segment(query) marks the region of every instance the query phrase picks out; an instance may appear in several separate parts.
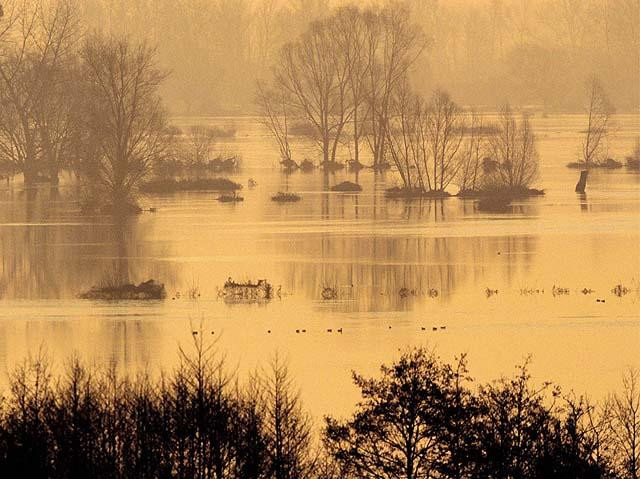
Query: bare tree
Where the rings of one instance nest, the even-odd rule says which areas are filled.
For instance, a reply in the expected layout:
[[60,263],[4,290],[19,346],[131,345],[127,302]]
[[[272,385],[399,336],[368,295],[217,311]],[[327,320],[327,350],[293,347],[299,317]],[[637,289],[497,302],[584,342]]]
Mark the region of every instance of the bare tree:
[[75,4],[70,0],[63,0],[51,3],[41,0],[33,2],[16,2],[11,9],[11,14],[7,20],[10,30],[3,30],[12,40],[1,44],[2,54],[0,60],[0,101],[3,107],[0,116],[0,151],[4,163],[10,163],[14,169],[23,172],[26,184],[32,184],[39,176],[46,174],[57,184],[59,166],[71,155],[72,143],[71,138],[76,133],[75,98],[69,93],[74,92],[72,68],[75,47],[80,31]]
[[498,122],[499,131],[489,138],[489,149],[494,167],[489,171],[485,171],[483,188],[487,190],[497,190],[516,193],[531,186],[532,182],[537,178],[539,161],[534,134],[527,116],[524,113],[518,122],[511,108],[508,104],[502,108]]
[[336,151],[344,128],[352,113],[349,103],[347,77],[344,59],[334,53],[333,34],[326,21],[319,21],[311,24],[309,28],[297,41],[284,45],[275,72],[276,86],[290,97],[291,105],[312,127],[313,136],[323,154],[323,164],[325,168],[335,161]]
[[293,164],[292,154],[289,141],[289,108],[287,102],[286,96],[277,90],[266,86],[262,82],[258,82],[256,101],[261,110],[263,124],[268,128],[278,145],[280,154],[281,162],[284,166]]
[[[431,172],[427,176],[429,190],[443,192],[456,176],[461,164],[458,157],[458,153],[465,131],[465,119],[461,108],[454,102],[446,92],[436,90],[428,106],[427,125],[429,144],[431,150],[430,154],[432,163]],[[425,169],[428,170],[425,164]]]
[[582,145],[582,159],[584,168],[581,174],[580,179],[576,187],[576,192],[584,193],[588,174],[588,169],[592,166],[604,160],[606,153],[606,142],[609,129],[610,118],[613,111],[612,106],[601,84],[597,78],[593,76],[588,83],[588,103],[587,107],[588,115],[588,121]]
[[457,181],[461,192],[476,192],[480,185],[482,171],[481,166],[486,148],[486,142],[483,136],[483,132],[485,124],[483,116],[472,110],[469,127],[461,154],[461,165]]
[[428,153],[426,127],[426,107],[422,98],[411,92],[406,80],[397,91],[392,100],[391,105],[392,118],[386,131],[387,135],[387,145],[390,157],[400,175],[407,193],[411,194],[415,191],[424,192],[427,188],[425,167]]
[[43,165],[51,181],[57,185],[59,169],[68,164],[77,152],[80,122],[77,97],[74,93],[79,75],[76,58],[76,47],[81,35],[81,29],[76,11],[78,7],[70,0],[63,0],[55,3],[49,11],[44,6],[39,13],[40,34],[35,41],[35,50],[46,60],[39,65],[38,76],[44,79],[34,110],[34,120],[42,153]]
[[123,208],[130,208],[135,201],[136,187],[151,169],[153,162],[165,155],[164,140],[166,128],[165,114],[157,91],[165,75],[155,65],[155,50],[144,44],[132,44],[125,40],[100,36],[91,36],[86,40],[82,50],[83,72],[86,103],[83,112],[87,120],[88,139],[83,173],[89,182],[90,189],[100,196],[94,196],[94,200],[104,199],[107,207],[116,212]]
[[335,54],[343,56],[346,69],[346,76],[351,106],[353,110],[352,115],[354,156],[353,160],[356,167],[360,164],[360,140],[363,135],[363,127],[368,113],[366,108],[367,86],[367,78],[375,60],[367,49],[367,41],[370,31],[376,21],[375,15],[369,10],[361,11],[355,6],[339,8],[331,20],[336,44]]
[[35,58],[33,51],[33,39],[37,27],[38,9],[26,2],[14,4],[11,17],[4,32],[8,40],[3,46],[0,64],[0,133],[0,152],[4,163],[10,164],[13,170],[23,173],[25,184],[33,184],[37,179],[39,167],[38,163],[39,157],[36,132],[32,120],[32,114],[40,89],[41,81],[37,78],[38,63],[44,62],[44,58]]
[[409,92],[408,82],[406,80],[394,97],[392,104],[393,119],[387,130],[387,139],[389,152],[409,192],[414,189],[419,193],[444,194],[445,190],[454,179],[463,163],[458,152],[464,135],[465,119],[461,108],[450,99],[449,95],[441,91],[436,91],[428,105],[419,97]]
[[194,125],[189,128],[188,133],[188,137],[190,148],[189,162],[191,167],[202,167],[208,162],[215,140],[215,131],[211,128],[200,125]]
[[367,84],[367,100],[369,111],[369,121],[370,125],[368,139],[373,154],[374,168],[384,168],[387,134],[390,118],[390,107],[395,90],[404,82],[408,71],[427,45],[426,40],[420,28],[411,21],[411,15],[408,6],[394,3],[386,7],[377,13],[375,20],[368,22],[367,55],[374,60],[368,69]]

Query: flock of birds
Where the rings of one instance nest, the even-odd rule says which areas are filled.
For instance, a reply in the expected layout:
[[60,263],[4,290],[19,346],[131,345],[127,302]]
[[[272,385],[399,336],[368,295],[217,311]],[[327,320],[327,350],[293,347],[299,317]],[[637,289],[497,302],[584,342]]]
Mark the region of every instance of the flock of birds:
[[[434,326],[431,331],[446,330],[446,326],[442,326],[438,327]],[[295,329],[296,334],[307,333],[307,329]],[[343,329],[342,327],[335,330],[338,333],[343,334]],[[195,336],[199,334],[198,330],[193,330],[191,334]],[[334,329],[329,327],[326,331],[328,333],[333,333]],[[426,331],[428,328],[424,327],[420,327],[422,331]],[[272,333],[272,329],[268,329],[266,333],[270,334]],[[389,331],[393,326],[388,326]],[[211,331],[212,336],[216,332]]]
[[[438,327],[434,326],[431,331],[446,330],[446,326],[442,326]],[[297,334],[303,333],[307,333],[307,329],[296,329],[295,332]],[[336,334],[337,333],[343,334],[343,328],[341,327],[335,330]],[[329,328],[325,330],[328,333],[333,333],[334,329],[333,328]],[[272,333],[272,329],[268,329],[266,333],[270,334]],[[425,331],[429,328],[423,327],[420,330]],[[388,329],[392,329],[392,326],[388,326]]]

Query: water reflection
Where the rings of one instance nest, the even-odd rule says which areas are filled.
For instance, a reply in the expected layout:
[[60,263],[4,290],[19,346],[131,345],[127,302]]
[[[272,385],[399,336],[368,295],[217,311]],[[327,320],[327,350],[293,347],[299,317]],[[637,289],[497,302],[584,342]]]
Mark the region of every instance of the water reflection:
[[[344,312],[410,311],[417,304],[448,302],[463,284],[477,288],[481,279],[492,275],[491,270],[508,283],[518,276],[525,275],[536,249],[536,238],[527,236],[498,238],[446,237],[441,238],[378,236],[370,238],[326,235],[319,237],[308,236],[297,240],[277,243],[280,255],[291,254],[286,266],[284,285],[287,290],[303,294],[309,300],[320,301],[323,287],[337,288],[339,301],[329,304],[330,310]],[[496,255],[504,255],[506,261],[496,262]]]
[[[633,284],[640,269],[638,213],[640,212],[639,175],[624,171],[593,173],[586,195],[575,198],[575,172],[564,167],[579,137],[569,133],[560,140],[541,140],[543,197],[515,201],[506,214],[479,212],[476,201],[453,198],[409,203],[384,199],[384,190],[395,182],[393,172],[321,172],[284,174],[277,168],[277,151],[261,136],[241,136],[227,148],[244,156],[245,168],[230,177],[244,185],[253,177],[258,186],[242,190],[243,202],[231,205],[216,202],[216,194],[199,192],[143,197],[142,201],[158,210],[125,220],[82,216],[69,185],[26,191],[14,186],[0,191],[0,366],[9,367],[45,342],[59,361],[76,348],[89,360],[133,370],[147,364],[171,367],[178,342],[191,339],[189,321],[205,317],[216,331],[224,331],[224,347],[251,368],[275,349],[291,352],[292,369],[317,416],[348,403],[349,369],[375,368],[408,343],[435,345],[452,354],[470,350],[481,377],[493,378],[531,352],[544,379],[556,379],[570,387],[596,383],[605,391],[612,388],[623,365],[637,361],[638,329],[637,294],[596,303],[595,295],[607,295],[616,283]],[[78,293],[102,282],[143,281],[152,278],[166,283],[169,299],[151,304],[94,302],[75,299]],[[283,299],[260,305],[230,305],[216,299],[216,290],[230,276],[240,280],[265,278],[284,289]],[[331,185],[354,178],[364,189],[359,195],[330,192]],[[282,205],[270,200],[279,189],[301,194],[302,201]],[[203,293],[199,300],[171,299],[194,285]],[[338,301],[321,300],[323,287],[335,287],[339,293]],[[553,297],[549,291],[554,284],[571,289],[571,294]],[[547,288],[547,294],[520,295],[520,288]],[[328,335],[326,328],[344,327],[344,335]],[[432,326],[445,324],[446,331],[427,335]],[[335,393],[317,394],[319,382]],[[581,288],[594,288],[594,296],[578,293]],[[488,299],[484,289],[500,291]],[[294,334],[302,325],[309,334]],[[311,373],[308,365],[324,364]]]
[[[138,281],[157,275],[171,279],[175,275],[168,269],[169,263],[151,263],[148,255],[149,233],[152,222],[129,218],[105,217],[78,217],[77,205],[61,192],[43,188],[15,192],[8,193],[12,208],[3,209],[2,225],[0,233],[0,296],[6,299],[49,299],[74,297],[80,292],[96,284]],[[150,250],[167,250],[163,245],[155,245]]]

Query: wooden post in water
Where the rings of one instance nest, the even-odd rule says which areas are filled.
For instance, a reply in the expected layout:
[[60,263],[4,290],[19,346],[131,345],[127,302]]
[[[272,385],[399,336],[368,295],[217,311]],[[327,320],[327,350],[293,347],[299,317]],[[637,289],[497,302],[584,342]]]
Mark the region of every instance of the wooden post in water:
[[586,184],[588,175],[588,170],[582,170],[580,173],[580,178],[574,190],[578,193],[585,193]]

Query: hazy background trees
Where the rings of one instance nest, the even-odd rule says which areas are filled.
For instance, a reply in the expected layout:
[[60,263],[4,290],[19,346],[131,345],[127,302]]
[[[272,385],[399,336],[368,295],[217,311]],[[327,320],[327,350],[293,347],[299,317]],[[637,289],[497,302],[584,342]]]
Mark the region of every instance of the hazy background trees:
[[[636,0],[533,0],[483,0],[471,2],[441,2],[434,0],[411,0],[407,2],[411,20],[427,33],[431,47],[418,64],[413,76],[418,91],[424,93],[439,87],[444,88],[462,105],[491,106],[509,101],[518,105],[539,105],[549,110],[558,109],[579,111],[582,104],[582,86],[587,76],[594,73],[599,76],[605,89],[611,92],[611,100],[620,111],[632,111],[640,101],[637,85],[640,72],[640,7]],[[114,33],[127,33],[138,39],[145,38],[157,43],[160,64],[173,72],[162,91],[172,111],[182,113],[244,112],[251,110],[256,79],[265,77],[281,46],[305,30],[309,22],[329,15],[332,7],[348,5],[349,1],[307,0],[87,0],[79,3],[82,16],[91,27]],[[360,8],[374,4],[358,2]],[[354,36],[359,29],[354,23]]]

